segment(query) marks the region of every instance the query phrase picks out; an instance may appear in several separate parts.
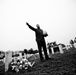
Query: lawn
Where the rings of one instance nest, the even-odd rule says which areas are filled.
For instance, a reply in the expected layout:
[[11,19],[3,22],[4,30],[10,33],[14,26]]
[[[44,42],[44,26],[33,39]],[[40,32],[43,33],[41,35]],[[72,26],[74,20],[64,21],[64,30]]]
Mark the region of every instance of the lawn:
[[50,58],[53,58],[46,61],[42,62],[39,60],[39,56],[37,55],[36,54],[37,60],[36,58],[32,59],[33,57],[33,56],[29,58],[29,61],[32,61],[30,62],[35,61],[35,63],[33,67],[28,69],[29,70],[23,70],[17,73],[8,71],[8,72],[5,73],[5,75],[76,75],[76,49],[72,48],[74,49],[71,49],[67,51],[66,51],[62,54],[58,53],[53,55],[49,55]]

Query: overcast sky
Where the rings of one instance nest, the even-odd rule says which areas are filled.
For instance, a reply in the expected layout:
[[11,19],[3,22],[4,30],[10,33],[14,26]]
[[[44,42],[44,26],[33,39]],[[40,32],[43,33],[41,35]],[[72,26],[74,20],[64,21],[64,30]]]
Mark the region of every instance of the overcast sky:
[[36,27],[36,24],[40,24],[41,28],[44,30],[46,30],[49,36],[47,37],[46,38],[46,43],[48,42],[57,41],[55,42],[60,43],[69,44],[70,39],[74,39],[76,36],[76,0],[0,0],[0,50],[22,50],[26,48],[27,49],[34,48],[32,49],[37,49],[37,45],[35,39],[35,33],[26,26],[26,22],[30,22],[28,23],[34,27]]

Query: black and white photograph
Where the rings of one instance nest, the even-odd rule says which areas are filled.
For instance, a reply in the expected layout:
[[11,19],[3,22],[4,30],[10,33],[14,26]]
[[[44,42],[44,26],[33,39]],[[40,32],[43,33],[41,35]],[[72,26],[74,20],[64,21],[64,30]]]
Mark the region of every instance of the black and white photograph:
[[0,75],[76,75],[76,0],[0,0]]

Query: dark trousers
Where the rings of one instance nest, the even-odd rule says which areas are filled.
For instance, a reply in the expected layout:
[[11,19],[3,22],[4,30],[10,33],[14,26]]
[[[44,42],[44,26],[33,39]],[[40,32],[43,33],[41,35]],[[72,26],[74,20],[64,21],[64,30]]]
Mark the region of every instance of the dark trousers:
[[44,52],[44,53],[46,61],[48,58],[49,58],[47,52],[46,44],[45,41],[37,41],[38,48],[40,57],[40,60],[43,60],[42,47]]

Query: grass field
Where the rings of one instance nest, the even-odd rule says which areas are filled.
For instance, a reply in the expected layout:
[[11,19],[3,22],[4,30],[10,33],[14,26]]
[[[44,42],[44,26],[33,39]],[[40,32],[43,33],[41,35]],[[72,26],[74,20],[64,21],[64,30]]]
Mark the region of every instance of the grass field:
[[34,59],[36,58],[32,59],[33,57],[33,56],[29,58],[29,61],[32,61],[30,62],[35,61],[35,63],[33,67],[28,69],[29,70],[25,70],[18,72],[20,73],[9,72],[11,71],[6,72],[5,75],[76,75],[76,49],[72,48],[74,49],[67,50],[69,51],[64,51],[64,53],[62,54],[58,53],[53,55],[49,55],[50,58],[54,58],[52,59],[50,59],[46,61],[42,62],[39,60],[39,56],[37,54],[36,57],[38,58]]

